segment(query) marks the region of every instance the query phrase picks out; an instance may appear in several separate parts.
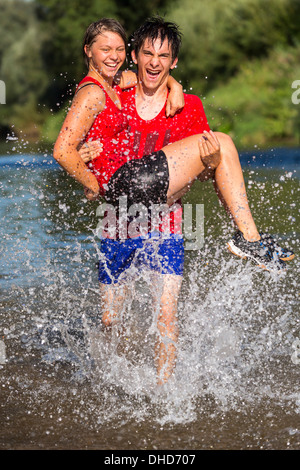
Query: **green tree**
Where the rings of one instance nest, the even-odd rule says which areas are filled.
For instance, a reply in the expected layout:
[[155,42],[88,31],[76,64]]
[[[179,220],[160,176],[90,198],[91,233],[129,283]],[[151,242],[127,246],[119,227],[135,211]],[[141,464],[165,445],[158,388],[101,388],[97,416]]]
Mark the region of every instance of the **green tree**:
[[291,102],[291,83],[300,77],[299,60],[300,28],[300,0],[216,0],[212,2],[187,0],[182,0],[171,5],[168,11],[168,17],[180,25],[184,34],[183,45],[180,55],[176,75],[182,82],[186,89],[202,97],[211,127],[231,134],[237,144],[244,147],[255,144],[264,145],[277,142],[287,142],[295,145],[299,144],[299,107]]
[[182,0],[171,5],[168,11],[168,17],[180,25],[184,36],[178,69],[178,76],[197,93],[203,93],[219,84],[223,84],[238,71],[241,65],[251,59],[261,57],[267,57],[271,50],[278,45],[289,46],[294,46],[300,41],[300,2],[296,0],[234,0],[215,0],[211,3],[204,0]]
[[248,147],[255,144],[264,145],[287,142],[288,144],[299,145],[300,114],[299,105],[294,104],[291,99],[293,90],[291,86],[295,78],[300,76],[300,44],[298,47],[276,48],[271,52],[268,58],[258,58],[243,64],[239,72],[225,84],[209,92],[205,100],[208,119],[214,129],[222,130],[231,134],[237,144],[243,147]]
[[37,3],[37,12],[41,23],[41,27],[48,31],[48,37],[44,44],[43,59],[49,73],[54,74],[58,81],[61,73],[68,74],[73,78],[78,80],[82,75],[83,71],[82,48],[82,39],[87,26],[92,22],[104,16],[114,16],[116,12],[114,0],[88,0],[84,2],[81,0],[39,0]]
[[158,15],[165,16],[168,6],[171,4],[171,0],[144,0],[137,8],[137,4],[136,0],[115,0],[116,8],[116,13],[119,20],[123,25],[130,36],[149,16]]
[[38,101],[46,89],[48,82],[48,78],[42,64],[41,54],[43,39],[35,13],[34,5],[20,0],[0,0],[1,15],[0,20],[0,32],[1,36],[0,53],[0,78],[6,83],[6,106],[1,106],[0,125],[3,129],[13,126],[20,127],[30,132],[36,133],[35,127],[41,119],[37,106]]

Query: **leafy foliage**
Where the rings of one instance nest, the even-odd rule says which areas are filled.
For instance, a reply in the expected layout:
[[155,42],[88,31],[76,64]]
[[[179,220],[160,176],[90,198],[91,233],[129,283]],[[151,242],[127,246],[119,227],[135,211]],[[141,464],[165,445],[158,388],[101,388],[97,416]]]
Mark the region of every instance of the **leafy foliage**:
[[299,105],[294,105],[291,99],[292,91],[291,85],[296,76],[300,77],[300,45],[296,48],[275,48],[267,59],[254,59],[242,65],[238,74],[232,78],[225,84],[208,93],[205,100],[208,119],[214,129],[222,130],[231,134],[237,144],[244,147],[256,144],[265,145],[271,142],[300,143],[300,110]]
[[284,140],[294,144],[299,144],[299,107],[292,103],[291,98],[292,93],[291,86],[293,81],[300,78],[299,56],[300,34],[300,1],[294,0],[216,0],[212,2],[187,0],[182,0],[170,8],[169,14],[175,22],[181,25],[184,37],[176,78],[180,78],[185,88],[202,97],[211,127],[231,134],[237,144],[245,147],[255,143],[265,145],[271,142]]
[[267,57],[274,47],[280,45],[288,47],[297,45],[300,40],[300,26],[298,20],[300,16],[300,2],[296,0],[237,0],[233,2],[229,0],[215,0],[211,2],[199,0],[196,3],[192,0],[181,0],[175,7],[171,7],[168,13],[181,27],[184,37],[183,45],[180,57],[181,66],[180,71],[181,78],[192,86],[195,91],[199,92],[199,79],[201,79],[201,88],[202,92],[222,84],[239,71],[242,64],[254,58]]
[[75,86],[85,73],[82,57],[82,38],[87,25],[103,16],[115,17],[124,25],[129,35],[150,15],[159,14],[178,24],[184,35],[178,66],[173,76],[183,83],[185,89],[202,97],[212,128],[230,132],[240,145],[250,145],[253,141],[263,143],[284,139],[295,144],[299,143],[299,107],[291,103],[291,83],[300,78],[299,61],[300,27],[300,0],[208,0],[146,0],[137,6],[134,0],[33,0],[0,0],[1,15],[0,20],[0,79],[6,83],[6,105],[1,105],[0,132],[4,136],[8,129],[25,133],[33,139],[42,139],[44,133],[51,142],[57,133]]
[[[43,35],[40,30],[39,24],[36,17],[33,5],[19,0],[12,0],[8,1],[1,0],[0,5],[1,11],[0,24],[1,38],[3,38],[0,45],[0,78],[6,83],[6,101],[7,105],[1,107],[0,127],[9,127],[16,126],[16,128],[23,127],[24,122],[28,122],[29,114],[38,123],[40,119],[37,112],[36,107],[37,100],[39,100],[48,86],[48,78],[42,62],[42,53]],[[33,121],[29,127],[26,125],[28,133],[35,133]]]

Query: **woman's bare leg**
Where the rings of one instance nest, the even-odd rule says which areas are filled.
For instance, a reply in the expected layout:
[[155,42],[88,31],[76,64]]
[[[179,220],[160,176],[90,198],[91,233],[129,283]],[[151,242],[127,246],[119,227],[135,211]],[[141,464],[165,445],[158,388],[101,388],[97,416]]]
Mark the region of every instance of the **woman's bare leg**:
[[169,145],[162,149],[167,157],[169,170],[169,186],[167,195],[168,203],[177,200],[179,194],[186,190],[205,169],[205,167],[200,157],[199,140],[204,137],[200,135],[195,135]]
[[230,137],[221,133],[215,133],[220,143],[220,162],[216,167],[213,173],[204,165],[200,155],[199,143],[203,137],[202,135],[192,136],[163,148],[167,158],[169,167],[169,178],[168,203],[183,195],[194,181],[198,177],[206,179],[207,174],[214,175],[215,183],[218,195],[228,209],[234,221],[239,229],[243,233],[246,240],[250,241],[259,240],[260,236],[258,232],[251,213],[248,202],[243,175],[237,151]]
[[227,211],[229,211],[237,226],[243,234],[245,239],[249,241],[255,241],[260,239],[249,205],[245,185],[244,179],[237,150],[231,138],[225,134],[216,132],[216,134],[221,146],[221,161],[215,171],[215,176],[214,176],[216,191],[224,205]]

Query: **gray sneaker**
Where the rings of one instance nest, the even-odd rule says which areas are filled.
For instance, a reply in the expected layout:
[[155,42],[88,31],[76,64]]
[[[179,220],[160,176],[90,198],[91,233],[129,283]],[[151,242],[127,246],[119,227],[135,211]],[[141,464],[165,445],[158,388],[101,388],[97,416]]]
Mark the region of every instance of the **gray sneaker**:
[[284,261],[280,257],[278,250],[279,246],[275,243],[273,238],[264,234],[260,234],[262,238],[258,241],[250,242],[246,240],[241,232],[237,231],[232,239],[227,244],[229,250],[234,254],[244,259],[249,259],[255,262],[260,267],[269,271],[276,271],[285,269],[286,266]]
[[260,232],[260,235],[263,241],[268,241],[266,242],[270,244],[268,245],[272,245],[279,259],[283,260],[284,261],[290,261],[294,259],[295,255],[293,251],[289,249],[285,248],[279,246],[276,240],[270,234],[266,233]]

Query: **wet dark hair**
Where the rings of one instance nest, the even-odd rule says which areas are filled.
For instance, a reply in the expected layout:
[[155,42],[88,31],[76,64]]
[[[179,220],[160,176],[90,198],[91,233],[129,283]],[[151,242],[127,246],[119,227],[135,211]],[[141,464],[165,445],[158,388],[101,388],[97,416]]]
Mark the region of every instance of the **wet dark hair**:
[[106,31],[114,32],[120,35],[124,42],[125,48],[127,45],[127,35],[123,27],[117,20],[110,18],[102,18],[97,21],[90,24],[87,29],[84,36],[83,43],[83,54],[85,63],[88,69],[89,65],[89,59],[86,54],[84,50],[84,46],[86,45],[89,47],[95,42],[99,34],[101,34]]
[[159,38],[162,44],[166,38],[168,42],[171,46],[172,55],[172,59],[175,60],[178,56],[181,44],[182,39],[182,34],[179,29],[178,25],[173,22],[169,22],[158,16],[153,17],[149,18],[133,33],[131,40],[132,40],[132,47],[136,55],[137,55],[140,50],[143,46],[144,42],[148,39],[153,43],[155,41]]

